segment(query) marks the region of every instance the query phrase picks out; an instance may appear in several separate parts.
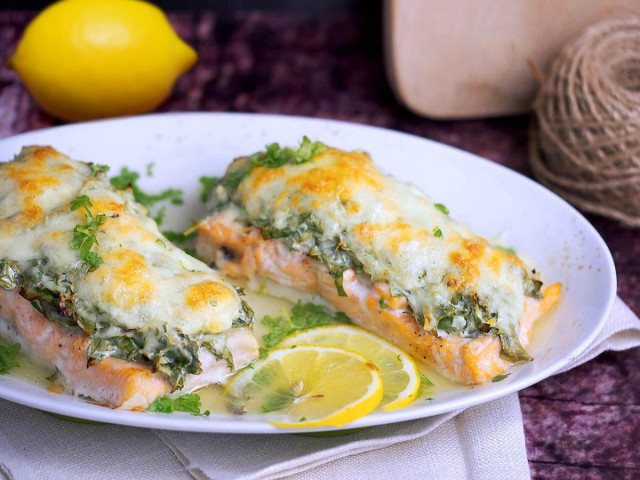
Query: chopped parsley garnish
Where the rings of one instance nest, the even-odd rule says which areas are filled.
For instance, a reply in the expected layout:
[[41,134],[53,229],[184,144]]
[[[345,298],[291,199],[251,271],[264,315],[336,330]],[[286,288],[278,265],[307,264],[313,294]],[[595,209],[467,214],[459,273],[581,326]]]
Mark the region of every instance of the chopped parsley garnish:
[[170,241],[178,246],[183,245],[187,242],[191,240],[195,237],[195,232],[189,233],[191,234],[185,235],[184,233],[167,230],[162,232],[165,237]]
[[169,397],[164,395],[157,398],[148,406],[147,410],[152,412],[165,413],[172,413],[175,409],[174,401]]
[[166,246],[165,242],[158,238],[158,239],[155,240],[155,242],[164,248],[166,248]]
[[70,207],[72,211],[74,211],[80,208],[87,208],[93,205],[87,195],[83,195],[78,197],[70,202]]
[[261,282],[257,290],[257,293],[264,294],[267,288],[267,284],[268,278],[266,274],[263,274],[262,277]]
[[[168,201],[175,205],[183,205],[183,191],[176,189],[168,189],[156,194],[149,194],[141,190],[137,183],[138,179],[140,178],[140,174],[125,167],[123,167],[118,175],[111,178],[110,182],[113,187],[119,190],[124,190],[130,187],[135,200],[149,209],[160,201]],[[164,218],[164,212],[161,210],[154,218],[157,223],[161,223]]]
[[74,235],[73,240],[69,243],[69,247],[74,250],[80,250],[80,256],[84,264],[92,271],[98,268],[103,262],[102,258],[94,251],[92,251],[93,246],[98,244],[96,233],[108,216],[101,214],[94,217],[89,208],[92,204],[88,196],[83,195],[78,197],[71,202],[71,211],[81,208],[85,210],[86,225],[76,225],[74,229]]
[[184,394],[174,399],[168,396],[164,395],[155,399],[149,406],[147,410],[151,412],[164,413],[170,414],[176,411],[186,412],[195,415],[203,415],[207,416],[211,413],[207,410],[201,413],[201,401],[199,395],[191,393],[187,394]]
[[16,358],[20,350],[20,344],[16,343],[12,345],[7,347],[0,345],[0,376],[9,373],[13,369],[19,366]]
[[[265,399],[265,403],[261,404],[261,409],[263,413],[269,413],[279,411],[291,405],[295,401],[295,396],[289,391],[283,388],[279,388]],[[256,376],[257,378],[260,374],[260,371]]]
[[443,317],[438,321],[437,328],[441,330],[448,331],[451,326],[453,321],[451,317]]
[[516,250],[510,247],[507,247],[499,245],[495,245],[495,249],[496,248],[504,252],[510,254],[515,255],[517,254]]
[[439,238],[442,237],[442,232],[437,226],[434,230],[433,234],[434,236]]
[[180,265],[184,270],[192,273],[196,271],[188,268],[182,261],[183,260],[179,260],[179,263]]
[[435,205],[434,203],[434,207],[441,212],[447,215],[449,215],[450,211],[449,210],[445,205],[440,203],[436,203]]
[[18,285],[21,281],[21,275],[19,270],[15,262],[10,262],[6,260],[2,260],[0,263],[0,288],[8,291],[12,291],[16,289]]
[[161,225],[163,222],[166,215],[166,207],[162,206],[152,218],[157,225]]
[[436,385],[427,378],[425,374],[420,373],[420,378],[423,386],[429,387],[434,386]]
[[511,373],[505,373],[507,374],[503,374],[497,375],[491,379],[492,383],[500,382],[501,381],[507,378],[510,374]]
[[193,247],[193,241],[196,235],[195,230],[187,234],[168,230],[162,232],[165,237],[170,241],[181,248],[184,252],[193,257],[198,258],[196,250]]
[[232,172],[227,173],[223,179],[223,184],[229,188],[236,189],[242,181],[249,173],[249,169],[245,170]]
[[287,163],[300,164],[311,161],[315,155],[322,153],[326,150],[326,146],[322,143],[317,141],[313,142],[305,135],[298,149],[287,147],[283,148],[277,143],[267,144],[266,151],[253,154],[250,158],[252,165],[271,168],[277,168]]
[[54,382],[60,378],[61,377],[61,373],[59,369],[56,366],[55,369],[53,373],[44,379],[50,382]]
[[151,177],[153,174],[153,170],[154,164],[155,163],[151,162],[146,165],[146,173],[147,177]]
[[419,374],[421,382],[419,390],[417,397],[419,398],[424,396],[426,400],[431,400],[434,398],[430,396],[426,398],[426,396],[430,387],[434,387],[436,385],[427,378],[423,373]]
[[91,164],[92,174],[95,178],[96,177],[101,174],[107,174],[110,169],[110,167],[106,165],[96,164]]
[[202,186],[202,191],[200,196],[200,200],[202,203],[206,203],[211,193],[219,181],[219,178],[213,177],[201,176],[199,180]]
[[197,254],[197,253],[196,249],[192,248],[183,248],[183,251],[193,258],[200,259]]
[[386,302],[384,298],[385,297],[380,297],[379,302],[379,304],[380,308],[385,309],[389,308],[389,306]]
[[261,338],[267,348],[271,348],[276,345],[286,337],[298,330],[302,330],[332,323],[352,323],[347,315],[342,312],[333,313],[329,311],[322,306],[310,303],[304,303],[298,302],[291,310],[290,314],[283,310],[283,316],[274,317],[267,315],[262,319],[262,323],[272,330]]
[[250,173],[254,167],[277,168],[287,164],[302,164],[313,160],[315,156],[325,151],[327,147],[323,143],[316,141],[312,142],[308,137],[304,136],[298,148],[282,147],[277,143],[272,143],[266,146],[266,150],[257,152],[245,158],[243,165],[227,172],[221,180],[214,179],[207,177],[202,177],[200,180],[203,186],[203,191],[200,198],[204,203],[208,198],[210,193],[217,185],[221,185],[230,190],[236,190],[240,184]]
[[199,395],[191,393],[182,395],[174,400],[175,411],[181,411],[186,412],[194,414],[200,414],[201,404]]
[[126,167],[123,167],[120,172],[120,174],[111,178],[110,182],[112,186],[119,190],[124,190],[130,186],[132,187],[137,181],[140,175],[136,172],[130,170]]

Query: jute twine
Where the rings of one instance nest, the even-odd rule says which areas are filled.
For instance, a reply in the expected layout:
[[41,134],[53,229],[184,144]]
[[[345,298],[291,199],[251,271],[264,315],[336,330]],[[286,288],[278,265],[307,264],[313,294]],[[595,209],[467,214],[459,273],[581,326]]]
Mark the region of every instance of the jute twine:
[[640,18],[627,18],[606,21],[592,26],[579,38],[565,47],[553,64],[549,75],[544,82],[535,103],[538,131],[531,134],[530,155],[533,173],[544,184],[581,209],[616,219],[628,226],[640,228]]

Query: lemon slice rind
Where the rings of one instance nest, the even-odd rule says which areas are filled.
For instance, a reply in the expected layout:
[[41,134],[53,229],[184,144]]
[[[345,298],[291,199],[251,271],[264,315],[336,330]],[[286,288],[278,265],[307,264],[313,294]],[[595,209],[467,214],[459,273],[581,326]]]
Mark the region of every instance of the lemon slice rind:
[[[273,414],[272,417],[280,415],[282,419],[266,420],[271,424],[277,427],[288,428],[308,428],[329,426],[340,427],[357,419],[373,411],[381,401],[383,394],[383,387],[382,380],[375,365],[358,353],[330,346],[304,345],[271,350],[265,358],[253,364],[253,368],[243,370],[234,376],[224,390],[224,395],[228,397],[242,398],[243,390],[261,370],[268,367],[270,363],[281,362],[289,355],[302,352],[333,353],[336,358],[343,366],[347,364],[351,367],[360,369],[360,374],[369,379],[363,394],[343,405],[339,405],[335,410],[324,416],[315,418],[311,409],[302,419],[298,416],[288,418],[286,413]],[[331,372],[324,372],[328,375],[316,381],[323,382],[330,381]],[[304,367],[313,368],[312,364]],[[348,387],[345,392],[352,390]],[[300,401],[306,401],[302,397]]]
[[[283,348],[301,345],[316,345],[331,346],[353,351],[367,358],[377,366],[383,380],[383,384],[389,389],[392,376],[399,371],[406,373],[406,385],[394,397],[385,392],[386,399],[380,405],[381,410],[386,411],[394,410],[411,404],[418,397],[421,383],[419,370],[415,361],[405,352],[379,336],[360,327],[349,325],[326,325],[297,332],[281,341],[276,348]],[[385,349],[386,361],[372,357],[371,353],[358,348],[352,344],[345,347],[345,338],[354,336],[361,336]],[[335,341],[328,341],[333,337]]]

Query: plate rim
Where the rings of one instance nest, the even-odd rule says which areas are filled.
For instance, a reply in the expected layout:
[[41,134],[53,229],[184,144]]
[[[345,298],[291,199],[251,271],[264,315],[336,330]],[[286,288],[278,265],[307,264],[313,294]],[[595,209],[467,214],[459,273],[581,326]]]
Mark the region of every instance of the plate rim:
[[[505,172],[527,182],[539,194],[549,197],[563,205],[595,239],[604,253],[609,288],[604,313],[584,340],[549,366],[524,377],[509,381],[470,399],[465,397],[451,399],[441,404],[433,404],[388,412],[375,412],[342,427],[286,429],[275,427],[265,421],[230,417],[224,419],[195,417],[179,413],[170,415],[148,412],[141,413],[113,409],[86,402],[72,396],[73,402],[57,402],[45,388],[21,379],[0,376],[0,386],[21,382],[17,389],[0,388],[0,398],[52,413],[86,420],[137,427],[196,432],[251,434],[285,434],[345,430],[370,427],[419,419],[454,412],[481,404],[521,390],[554,374],[572,362],[589,347],[602,330],[612,311],[617,291],[617,277],[612,255],[605,241],[592,224],[574,207],[565,200],[534,180],[508,167],[459,148],[413,134],[383,127],[327,118],[257,113],[229,112],[164,112],[143,115],[114,118],[42,128],[6,137],[0,139],[0,147],[5,143],[18,141],[25,137],[51,134],[61,130],[106,126],[117,123],[162,121],[166,119],[213,117],[244,117],[266,122],[289,121],[315,123],[350,129],[355,128],[424,142],[430,148],[449,150],[454,156],[482,162],[483,167]],[[27,393],[31,387],[39,389],[48,395],[32,397]],[[80,412],[72,411],[77,405],[76,399],[88,408]],[[393,417],[386,421],[380,418]]]

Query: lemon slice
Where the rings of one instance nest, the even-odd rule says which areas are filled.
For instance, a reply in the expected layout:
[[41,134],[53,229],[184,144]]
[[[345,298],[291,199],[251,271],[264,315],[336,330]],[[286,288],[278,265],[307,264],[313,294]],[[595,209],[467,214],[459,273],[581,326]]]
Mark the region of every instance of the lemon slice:
[[342,426],[372,412],[380,402],[383,390],[381,378],[375,365],[359,354],[334,347],[318,346],[300,346],[291,348],[271,350],[266,358],[239,372],[230,382],[224,392],[236,411],[240,410],[247,413],[260,413],[266,415],[269,422],[276,426],[294,428],[329,426]]
[[383,410],[392,410],[412,403],[418,396],[421,383],[418,367],[412,358],[403,351],[380,337],[356,326],[346,325],[328,325],[301,331],[284,339],[278,346],[279,348],[297,345],[323,345],[341,348],[356,352],[368,359],[375,364],[379,371],[383,381],[383,398],[380,405]]

